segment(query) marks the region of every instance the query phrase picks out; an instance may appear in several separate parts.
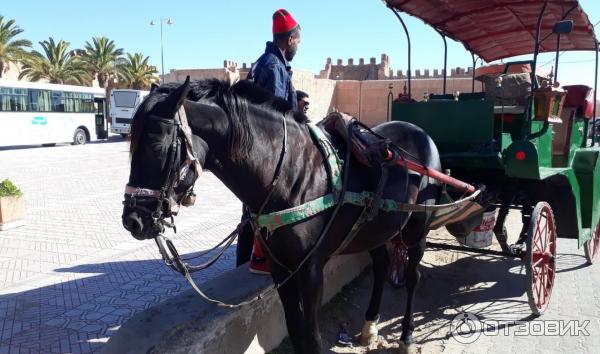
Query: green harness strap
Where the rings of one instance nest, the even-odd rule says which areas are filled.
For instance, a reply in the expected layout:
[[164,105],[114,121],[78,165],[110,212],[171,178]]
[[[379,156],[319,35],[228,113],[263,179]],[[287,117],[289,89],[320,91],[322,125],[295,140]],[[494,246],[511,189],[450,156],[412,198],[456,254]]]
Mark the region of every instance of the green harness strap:
[[[271,232],[280,227],[298,222],[304,220],[320,213],[336,205],[342,188],[342,178],[341,174],[343,162],[339,158],[331,143],[320,128],[313,123],[306,123],[312,136],[316,141],[318,146],[327,162],[326,167],[332,192],[326,195],[292,208],[258,216],[257,221],[259,227],[264,228]],[[346,191],[343,203],[347,203],[359,206],[365,206],[375,197],[375,193],[371,192],[365,191],[359,193]],[[386,211],[398,211],[402,209],[399,202],[389,199],[381,199],[379,205],[379,209]]]

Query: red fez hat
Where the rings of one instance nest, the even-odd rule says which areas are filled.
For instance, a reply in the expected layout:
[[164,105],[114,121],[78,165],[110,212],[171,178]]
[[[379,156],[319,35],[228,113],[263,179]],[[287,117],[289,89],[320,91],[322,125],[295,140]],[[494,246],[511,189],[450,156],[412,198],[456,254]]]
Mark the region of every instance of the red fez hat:
[[278,9],[273,15],[273,34],[280,34],[289,32],[295,29],[299,26],[297,22],[287,10],[283,9]]

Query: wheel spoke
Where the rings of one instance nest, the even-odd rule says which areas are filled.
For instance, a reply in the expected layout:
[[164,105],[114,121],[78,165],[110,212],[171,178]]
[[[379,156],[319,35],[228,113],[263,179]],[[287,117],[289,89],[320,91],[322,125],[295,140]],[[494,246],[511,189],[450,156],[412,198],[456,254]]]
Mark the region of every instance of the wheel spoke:
[[537,235],[537,231],[535,237],[533,240],[533,245],[534,250],[541,251],[539,252],[543,251],[543,245],[541,244],[541,240],[539,236]]
[[546,302],[546,277],[547,279],[545,272],[542,273],[541,286],[540,301],[540,305],[543,306]]
[[548,222],[546,219],[546,222],[544,226],[540,231],[541,236],[542,236],[540,241],[542,246],[542,250],[546,250],[548,235]]

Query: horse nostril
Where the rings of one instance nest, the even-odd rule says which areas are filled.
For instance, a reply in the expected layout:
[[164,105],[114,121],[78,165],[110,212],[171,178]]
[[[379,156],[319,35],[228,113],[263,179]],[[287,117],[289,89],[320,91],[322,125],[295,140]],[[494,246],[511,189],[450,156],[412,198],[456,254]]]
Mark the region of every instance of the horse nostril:
[[124,226],[126,230],[130,231],[132,234],[137,235],[135,234],[140,234],[143,228],[142,222],[140,217],[138,217],[136,213],[132,213],[124,218],[123,223]]

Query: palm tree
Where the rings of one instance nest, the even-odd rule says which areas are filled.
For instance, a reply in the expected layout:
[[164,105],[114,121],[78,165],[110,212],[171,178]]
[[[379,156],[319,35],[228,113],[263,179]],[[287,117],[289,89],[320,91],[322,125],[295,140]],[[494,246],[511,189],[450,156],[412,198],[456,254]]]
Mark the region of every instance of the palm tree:
[[11,62],[16,64],[22,60],[27,56],[27,51],[23,48],[30,48],[32,45],[31,41],[23,39],[17,40],[13,39],[24,30],[15,25],[15,21],[11,19],[12,20],[5,21],[4,17],[0,14],[0,78],[2,78],[3,74],[7,71]]
[[123,52],[123,48],[117,48],[113,41],[104,36],[102,37],[92,37],[92,43],[86,42],[84,51],[82,56],[82,60],[88,67],[93,75],[98,79],[98,83],[101,88],[105,88],[108,80],[116,76],[116,71],[122,59]]
[[50,36],[49,40],[39,42],[45,54],[36,51],[32,51],[30,57],[23,61],[23,67],[18,79],[26,77],[33,81],[37,81],[41,79],[46,79],[51,83],[65,84],[67,83],[84,84],[89,83],[91,78],[86,69],[80,57],[74,52],[69,50],[70,43],[62,40],[56,42]]
[[148,56],[144,57],[141,53],[137,53],[133,54],[127,53],[127,58],[120,66],[119,72],[121,81],[127,86],[134,89],[148,89],[152,83],[158,80],[156,67],[152,66],[148,64],[149,58]]

